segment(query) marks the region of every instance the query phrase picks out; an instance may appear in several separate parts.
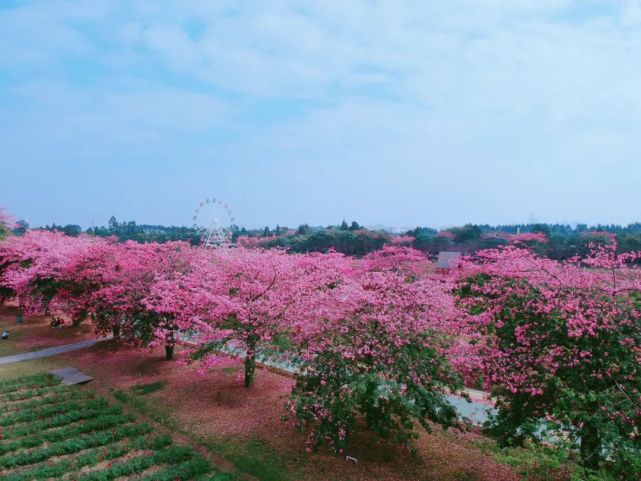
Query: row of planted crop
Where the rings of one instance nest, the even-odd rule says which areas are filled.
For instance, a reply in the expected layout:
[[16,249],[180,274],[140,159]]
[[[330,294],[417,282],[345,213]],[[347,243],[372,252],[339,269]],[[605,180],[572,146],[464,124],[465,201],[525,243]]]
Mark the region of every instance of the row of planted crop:
[[[167,435],[152,436],[152,428],[145,424],[130,424],[135,417],[124,413],[120,407],[112,407],[105,399],[88,399],[91,395],[75,387],[60,386],[57,380],[48,375],[37,375],[19,379],[0,382],[0,478],[7,481],[19,481],[70,478],[85,481],[108,481],[122,476],[137,475],[143,481],[167,481],[195,479],[199,481],[218,481],[231,480],[233,475],[219,471],[188,447],[171,445],[171,440]],[[118,458],[137,451],[151,451],[152,454],[139,455],[119,462]],[[111,461],[107,467],[99,470],[80,473],[104,461]],[[154,473],[144,473],[152,467]]]
[[16,390],[12,391],[0,396],[0,402],[4,403],[7,402],[15,402],[40,397],[45,396],[52,393],[65,390],[68,386],[60,386],[52,385],[54,386],[38,387],[31,386],[24,389]]
[[75,423],[51,430],[35,433],[10,442],[3,442],[0,446],[0,456],[13,451],[34,448],[42,445],[46,442],[50,443],[61,441],[91,432],[100,431],[130,423],[135,419],[133,415],[120,413],[105,413],[95,412],[95,417],[91,418],[81,423]]
[[11,412],[27,410],[50,404],[55,404],[66,401],[87,399],[91,396],[86,392],[82,390],[65,386],[58,386],[49,390],[45,395],[14,401],[4,401],[0,407],[0,416]]
[[20,423],[32,422],[49,418],[59,414],[75,411],[80,411],[86,407],[89,408],[99,409],[107,407],[108,403],[102,399],[96,399],[84,403],[77,400],[70,400],[61,402],[54,404],[49,404],[29,410],[22,410],[6,414],[0,417],[0,427],[5,428]]
[[[207,475],[205,479],[213,481],[232,480],[231,474],[219,472],[190,448],[182,446],[172,446],[171,438],[165,435],[155,436],[134,435],[125,442],[114,442],[108,445],[84,450],[75,457],[69,457],[53,464],[45,461],[15,473],[10,472],[2,476],[3,481],[16,481],[39,480],[51,478],[60,478],[67,474],[75,473],[84,468],[90,468],[104,461],[114,461],[107,467],[97,471],[87,472],[78,477],[72,477],[81,481],[108,481],[123,476],[139,474],[155,466],[161,466],[161,469],[139,479],[146,481],[162,481],[187,480],[202,475]],[[122,462],[116,460],[132,451],[155,450],[152,455],[141,455]]]
[[[75,456],[69,456],[54,463],[46,461],[29,466],[18,472],[3,475],[3,481],[15,481],[38,480],[50,478],[60,478],[67,474],[75,473],[83,468],[90,468],[102,462],[116,460],[130,452],[140,450],[164,450],[172,444],[171,438],[165,435],[154,436],[138,434],[124,440],[117,441],[106,445],[83,450]],[[85,474],[83,479],[99,478],[105,470]]]
[[30,388],[45,388],[51,386],[58,385],[60,381],[53,376],[48,374],[39,374],[36,375],[15,379],[3,381],[0,382],[0,394],[2,396]]
[[59,414],[46,419],[27,423],[16,424],[7,429],[2,430],[3,439],[6,440],[42,433],[53,428],[57,428],[82,421],[86,419],[91,419],[100,416],[121,414],[122,410],[118,407],[105,407],[92,405],[88,403],[84,408],[74,411]]

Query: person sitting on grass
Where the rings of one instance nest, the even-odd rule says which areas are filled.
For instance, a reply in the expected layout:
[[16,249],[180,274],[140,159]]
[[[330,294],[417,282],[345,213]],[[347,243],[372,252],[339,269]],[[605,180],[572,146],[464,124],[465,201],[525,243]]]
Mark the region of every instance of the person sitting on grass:
[[51,324],[51,327],[56,328],[61,328],[64,324],[64,320],[63,320],[59,317],[53,317],[53,319],[50,324]]

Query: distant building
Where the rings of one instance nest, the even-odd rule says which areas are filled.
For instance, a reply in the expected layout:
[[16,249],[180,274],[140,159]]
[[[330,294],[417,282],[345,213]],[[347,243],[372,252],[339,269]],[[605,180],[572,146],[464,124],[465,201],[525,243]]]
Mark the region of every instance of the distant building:
[[461,257],[461,252],[455,251],[441,251],[438,255],[436,270],[436,274],[447,274],[453,268],[457,268]]

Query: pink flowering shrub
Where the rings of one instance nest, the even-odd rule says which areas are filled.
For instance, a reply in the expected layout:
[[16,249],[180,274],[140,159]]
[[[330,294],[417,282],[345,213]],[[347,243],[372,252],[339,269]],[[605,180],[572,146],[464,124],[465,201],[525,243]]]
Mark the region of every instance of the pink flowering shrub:
[[510,244],[519,245],[528,245],[532,243],[547,243],[548,239],[545,234],[537,232],[528,232],[530,233],[511,234],[507,235],[506,238]]
[[414,237],[405,235],[401,235],[403,236],[396,236],[391,239],[391,244],[395,246],[411,246],[414,241]]
[[253,249],[262,247],[265,242],[265,238],[261,237],[238,236],[236,243],[240,246],[249,249]]
[[456,240],[456,234],[448,230],[441,230],[435,235],[438,237],[452,241]]
[[468,263],[458,291],[463,305],[470,311],[473,325],[487,337],[479,347],[482,367],[499,413],[491,421],[491,431],[506,444],[520,443],[527,438],[541,438],[548,432],[562,432],[578,445],[582,465],[593,470],[605,464],[614,472],[637,479],[641,474],[641,271],[627,264],[640,258],[636,253],[616,254],[616,244],[593,245],[591,256],[562,263],[542,258],[527,249],[512,246],[479,252],[477,263]]
[[372,252],[363,257],[361,261],[361,269],[372,271],[397,270],[403,271],[417,275],[424,271],[428,263],[428,259],[424,253],[416,249],[410,247],[394,245],[386,245],[382,248]]

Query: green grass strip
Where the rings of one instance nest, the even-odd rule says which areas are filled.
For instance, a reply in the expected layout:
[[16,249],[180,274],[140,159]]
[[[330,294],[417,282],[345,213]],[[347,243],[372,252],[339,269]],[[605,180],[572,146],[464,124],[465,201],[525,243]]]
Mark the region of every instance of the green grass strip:
[[133,393],[140,396],[143,395],[147,395],[158,391],[162,389],[167,386],[167,381],[158,381],[158,382],[143,384],[136,385],[131,387],[130,390]]
[[32,464],[43,461],[52,457],[75,453],[87,449],[112,443],[122,439],[150,432],[151,428],[147,425],[141,424],[142,425],[124,426],[118,427],[111,430],[96,432],[90,435],[67,440],[52,444],[47,447],[31,451],[26,451],[11,455],[0,456],[0,466],[7,468],[12,468]]
[[194,457],[195,453],[192,449],[184,446],[170,446],[156,452],[150,456],[143,456],[134,458],[121,463],[114,464],[108,468],[99,471],[88,473],[80,477],[78,481],[110,481],[122,476],[127,476],[140,473],[157,464],[177,464],[189,460]]
[[[241,481],[245,479],[239,477],[233,473],[223,472],[216,472],[218,473],[198,477],[195,481]],[[175,481],[174,479],[170,481]]]
[[174,466],[169,466],[152,474],[142,477],[139,481],[174,481],[176,480],[185,481],[210,472],[215,469],[212,465],[201,457],[197,456],[190,460]]

